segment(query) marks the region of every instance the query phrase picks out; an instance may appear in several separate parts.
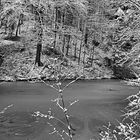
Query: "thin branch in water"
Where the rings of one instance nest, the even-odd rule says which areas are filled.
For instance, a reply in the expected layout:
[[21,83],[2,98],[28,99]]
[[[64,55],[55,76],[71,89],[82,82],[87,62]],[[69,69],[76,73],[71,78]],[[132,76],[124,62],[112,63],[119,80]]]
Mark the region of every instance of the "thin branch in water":
[[9,105],[6,107],[1,111],[0,110],[0,114],[4,114],[9,108],[13,107],[13,104]]

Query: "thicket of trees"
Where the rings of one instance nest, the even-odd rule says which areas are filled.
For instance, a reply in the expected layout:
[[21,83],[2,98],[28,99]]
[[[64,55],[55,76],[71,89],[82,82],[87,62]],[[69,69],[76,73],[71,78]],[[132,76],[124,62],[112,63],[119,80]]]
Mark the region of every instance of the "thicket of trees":
[[[17,37],[22,35],[22,33],[25,29],[26,23],[30,22],[30,25],[33,27],[34,33],[36,36],[35,40],[36,42],[36,52],[35,63],[39,66],[45,65],[41,61],[41,54],[51,55],[53,54],[58,57],[61,57],[61,59],[66,56],[80,65],[87,68],[91,68],[100,70],[104,67],[111,69],[116,77],[121,78],[134,78],[139,76],[139,34],[140,6],[139,1],[131,0],[125,0],[121,1],[117,0],[73,0],[7,0],[9,1],[2,0],[0,3],[1,10],[0,19],[0,26],[2,30],[3,28],[5,34],[7,34],[7,38]],[[43,40],[54,40],[46,42]]]

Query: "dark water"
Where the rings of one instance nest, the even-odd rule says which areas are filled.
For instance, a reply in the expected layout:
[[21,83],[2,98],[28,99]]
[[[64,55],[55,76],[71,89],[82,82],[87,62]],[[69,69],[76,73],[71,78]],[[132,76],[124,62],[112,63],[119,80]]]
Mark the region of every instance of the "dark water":
[[[55,134],[51,135],[49,134],[53,129],[54,127],[61,132],[63,129],[66,130],[66,127],[61,123],[57,121],[51,120],[52,121],[42,118],[37,118],[32,116],[33,111],[40,111],[45,114],[51,108],[55,116],[61,120],[65,123],[64,116],[60,109],[57,108],[55,104],[51,102],[51,99],[55,99],[57,96],[57,92],[49,87],[48,87],[42,83],[34,83],[36,84],[25,82],[14,82],[12,83],[0,83],[0,111],[7,106],[13,104],[13,107],[9,108],[3,116],[3,113],[0,117],[0,140],[47,140],[57,140],[62,139]],[[93,139],[98,137],[98,133],[102,130],[102,126],[107,125],[109,121],[114,125],[118,124],[116,120],[121,120],[120,115],[122,114],[121,111],[127,104],[126,98],[130,95],[135,94],[139,91],[139,88],[125,85],[124,83],[118,80],[95,80],[93,81],[79,81],[67,88],[64,93],[64,97],[66,102],[67,103],[76,99],[75,98],[79,99],[79,102],[69,108],[69,112],[72,116],[70,118],[72,125],[75,129],[74,134],[74,140],[88,140]],[[48,121],[55,126],[52,127],[48,126]]]

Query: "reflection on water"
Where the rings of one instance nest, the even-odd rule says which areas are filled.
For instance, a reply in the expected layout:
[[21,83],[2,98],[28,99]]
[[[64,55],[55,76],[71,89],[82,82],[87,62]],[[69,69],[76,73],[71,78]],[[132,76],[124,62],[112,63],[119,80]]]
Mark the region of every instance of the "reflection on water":
[[[62,139],[56,135],[49,135],[49,133],[53,131],[53,128],[48,125],[48,121],[50,123],[60,131],[64,130],[68,131],[65,125],[66,123],[64,116],[60,109],[59,109],[49,100],[57,98],[57,93],[52,89],[41,83],[32,84],[25,82],[16,82],[12,83],[6,83],[0,84],[0,110],[11,104],[15,105],[8,110],[7,110],[5,114],[0,116],[0,140],[47,140],[57,140]],[[128,96],[137,93],[139,89],[138,87],[133,87],[125,85],[117,80],[97,80],[93,81],[79,81],[67,88],[64,94],[65,101],[68,103],[68,101],[73,99],[78,98],[80,101],[71,107],[69,111],[72,116],[70,117],[70,121],[72,125],[73,131],[74,140],[84,140],[92,138],[98,137],[98,133],[102,130],[102,126],[108,124],[108,122],[112,122],[114,126],[116,123],[116,119],[120,120],[121,111],[126,105],[126,100],[123,100]],[[39,110],[43,113],[47,113],[50,107],[57,118],[58,117],[64,124],[57,121],[44,119],[45,118],[36,118],[32,116],[32,113]]]

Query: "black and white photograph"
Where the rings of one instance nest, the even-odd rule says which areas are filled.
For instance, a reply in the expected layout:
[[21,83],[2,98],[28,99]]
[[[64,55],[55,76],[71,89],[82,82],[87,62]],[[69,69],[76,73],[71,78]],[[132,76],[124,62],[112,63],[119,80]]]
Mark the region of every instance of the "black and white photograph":
[[140,0],[0,0],[0,140],[140,140]]

